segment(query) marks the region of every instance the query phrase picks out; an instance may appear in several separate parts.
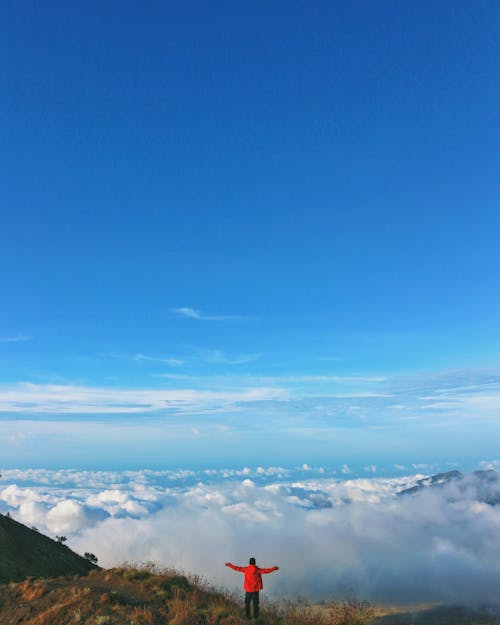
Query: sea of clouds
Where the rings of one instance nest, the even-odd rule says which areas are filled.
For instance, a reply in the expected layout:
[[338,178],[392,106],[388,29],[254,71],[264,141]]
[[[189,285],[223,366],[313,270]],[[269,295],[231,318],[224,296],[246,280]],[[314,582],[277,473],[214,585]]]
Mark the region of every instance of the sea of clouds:
[[213,583],[231,588],[241,585],[240,575],[224,567],[224,561],[246,564],[251,555],[263,566],[279,565],[281,570],[264,579],[267,593],[273,597],[298,595],[312,599],[352,596],[378,602],[415,603],[427,600],[476,604],[497,604],[500,585],[500,506],[490,503],[500,499],[500,479],[485,481],[473,473],[435,488],[428,487],[407,496],[398,493],[416,484],[423,474],[389,477],[349,478],[347,467],[340,477],[324,467],[312,469],[305,465],[298,470],[273,467],[215,470],[143,471],[5,470],[0,481],[0,511],[51,536],[64,535],[75,552],[93,551],[105,567],[128,561],[153,561],[203,575]]

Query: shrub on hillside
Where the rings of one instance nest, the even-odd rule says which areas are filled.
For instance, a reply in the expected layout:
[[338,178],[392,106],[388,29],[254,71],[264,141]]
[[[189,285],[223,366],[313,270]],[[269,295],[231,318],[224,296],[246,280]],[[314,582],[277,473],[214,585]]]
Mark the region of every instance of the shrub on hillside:
[[98,560],[98,558],[93,553],[89,552],[85,552],[83,556],[93,564],[97,564]]

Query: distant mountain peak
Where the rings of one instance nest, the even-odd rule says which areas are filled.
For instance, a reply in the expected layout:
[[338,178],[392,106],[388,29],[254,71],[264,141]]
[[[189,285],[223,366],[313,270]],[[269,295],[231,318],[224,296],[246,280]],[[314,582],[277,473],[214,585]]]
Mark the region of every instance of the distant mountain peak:
[[438,473],[418,480],[414,486],[404,489],[397,494],[400,495],[410,495],[419,492],[427,487],[432,487],[441,486],[450,482],[450,481],[463,479],[464,475],[458,470],[450,470],[450,471]]
[[494,470],[491,469],[487,470],[477,470],[469,474],[464,474],[457,470],[453,470],[436,474],[420,479],[412,486],[399,491],[397,495],[414,495],[427,489],[442,488],[452,483],[456,483],[461,491],[471,490],[473,498],[480,502],[492,505],[500,504],[500,474]]

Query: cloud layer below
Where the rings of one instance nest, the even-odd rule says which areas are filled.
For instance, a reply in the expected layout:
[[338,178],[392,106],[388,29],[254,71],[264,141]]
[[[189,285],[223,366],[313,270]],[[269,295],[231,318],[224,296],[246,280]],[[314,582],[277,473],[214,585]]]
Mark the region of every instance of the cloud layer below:
[[[262,565],[280,564],[280,573],[266,578],[266,589],[273,597],[295,594],[317,598],[352,595],[380,602],[438,601],[495,604],[500,584],[500,508],[483,502],[484,485],[471,475],[459,487],[454,482],[439,488],[427,488],[410,497],[396,494],[423,476],[340,480],[320,470],[303,466],[299,473],[278,467],[238,470],[109,472],[14,470],[4,472],[0,494],[0,510],[51,535],[66,534],[71,547],[80,552],[92,550],[106,567],[126,560],[155,561],[206,575],[218,584],[235,587],[242,581],[222,565],[227,560],[243,563],[253,554]],[[488,485],[500,497],[500,481]]]

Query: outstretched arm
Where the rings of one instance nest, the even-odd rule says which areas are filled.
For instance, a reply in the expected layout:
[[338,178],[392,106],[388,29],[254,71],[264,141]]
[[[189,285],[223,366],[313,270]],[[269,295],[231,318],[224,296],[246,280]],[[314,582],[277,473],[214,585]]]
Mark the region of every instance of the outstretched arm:
[[226,562],[225,565],[226,566],[236,571],[243,572],[245,571],[245,567],[236,566],[229,562]]
[[278,565],[273,567],[267,568],[259,568],[259,572],[262,574],[265,574],[273,572],[279,569]]

